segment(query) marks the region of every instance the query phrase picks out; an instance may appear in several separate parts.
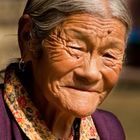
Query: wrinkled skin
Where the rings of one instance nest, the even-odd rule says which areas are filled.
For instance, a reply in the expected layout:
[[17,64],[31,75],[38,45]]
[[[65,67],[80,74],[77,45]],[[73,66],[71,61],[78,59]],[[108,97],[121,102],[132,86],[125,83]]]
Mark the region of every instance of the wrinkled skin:
[[43,41],[43,54],[40,60],[34,60],[33,65],[34,75],[35,79],[35,83],[42,93],[45,98],[49,101],[55,104],[57,108],[64,111],[69,112],[77,116],[85,116],[91,114],[104,99],[108,94],[118,79],[119,74],[122,67],[122,63],[125,45],[125,28],[122,23],[115,19],[103,19],[92,16],[86,14],[80,15],[79,14],[72,16],[68,17],[64,23],[57,27],[52,31],[48,40]]
[[[120,72],[122,67],[122,62],[125,48],[126,30],[125,26],[119,20],[111,18],[105,19],[93,15],[85,14],[76,14],[68,17],[62,24],[57,26],[50,34],[49,38],[45,39],[42,43],[42,55],[40,59],[36,59],[32,56],[30,57],[32,62],[33,74],[34,80],[34,95],[35,101],[38,105],[42,113],[46,114],[46,121],[50,116],[52,122],[53,122],[50,126],[54,132],[63,129],[66,131],[66,124],[70,124],[70,129],[73,121],[74,117],[81,117],[89,115],[97,109],[98,105],[102,103],[104,99],[108,94],[116,83]],[[37,47],[35,46],[34,39],[31,43],[33,47]],[[63,120],[65,120],[65,125],[60,125]],[[59,127],[63,126],[64,128],[58,129],[58,125]],[[49,125],[49,121],[46,123]],[[55,124],[57,127],[53,127]],[[54,117],[52,120],[52,116]]]

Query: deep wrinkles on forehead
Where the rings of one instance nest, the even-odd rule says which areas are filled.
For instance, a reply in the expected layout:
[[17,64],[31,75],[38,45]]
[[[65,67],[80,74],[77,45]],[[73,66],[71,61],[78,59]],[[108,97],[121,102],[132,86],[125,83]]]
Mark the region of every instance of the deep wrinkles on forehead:
[[118,35],[118,38],[122,32],[122,35],[121,36],[125,37],[124,36],[125,31],[122,31],[123,27],[122,29],[123,23],[116,19],[108,19],[88,17],[90,16],[88,14],[87,19],[83,19],[83,18],[80,19],[75,16],[75,17],[67,19],[64,23],[63,22],[65,32],[68,28],[69,31],[69,29],[78,32],[76,31],[84,32],[92,34],[97,35],[100,37],[104,37],[110,34],[116,34],[116,38]]

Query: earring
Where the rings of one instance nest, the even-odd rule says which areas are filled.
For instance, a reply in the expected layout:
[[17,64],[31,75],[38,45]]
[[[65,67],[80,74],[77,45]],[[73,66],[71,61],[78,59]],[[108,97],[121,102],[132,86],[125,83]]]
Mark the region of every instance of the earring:
[[23,59],[21,58],[19,62],[19,66],[18,64],[19,68],[19,71],[20,69],[23,73],[25,70],[25,63]]

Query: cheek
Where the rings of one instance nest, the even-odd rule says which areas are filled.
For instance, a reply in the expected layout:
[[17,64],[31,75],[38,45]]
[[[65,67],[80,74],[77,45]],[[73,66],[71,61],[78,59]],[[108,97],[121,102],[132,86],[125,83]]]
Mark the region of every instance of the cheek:
[[[74,56],[71,55],[67,49],[61,46],[57,46],[53,45],[55,46],[49,46],[43,50],[45,55],[46,53],[47,54],[47,58],[49,65],[48,64],[50,73],[53,73],[55,75],[60,75],[58,76],[65,74],[69,72],[80,65],[82,62],[82,58],[78,58]],[[44,61],[46,58],[46,54],[45,56]]]
[[110,90],[114,87],[118,80],[122,66],[121,64],[117,64],[117,65],[111,68],[108,67],[103,69],[102,71],[104,79],[106,84],[106,88],[109,90]]
[[82,60],[79,59],[79,60],[75,58],[69,57],[65,57],[64,55],[63,59],[59,60],[61,61],[56,61],[52,63],[50,62],[49,66],[50,64],[50,73],[53,73],[53,75],[56,75],[60,77],[70,72],[80,65],[81,65],[82,61]]

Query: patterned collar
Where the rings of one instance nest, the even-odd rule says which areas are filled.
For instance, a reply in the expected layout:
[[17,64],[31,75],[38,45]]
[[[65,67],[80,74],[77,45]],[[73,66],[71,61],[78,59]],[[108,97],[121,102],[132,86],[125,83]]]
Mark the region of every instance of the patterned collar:
[[[41,118],[38,110],[30,99],[28,94],[26,90],[23,86],[19,79],[16,75],[14,68],[9,68],[11,69],[7,69],[5,76],[5,81],[4,98],[7,104],[15,119],[19,125],[22,130],[30,140],[57,140],[57,139],[48,128],[45,123]],[[91,117],[92,116],[87,116],[89,117],[81,118],[80,129],[80,136],[79,140],[88,140],[92,139],[99,140],[99,137],[96,130],[95,126]],[[74,138],[70,139],[72,140]]]

